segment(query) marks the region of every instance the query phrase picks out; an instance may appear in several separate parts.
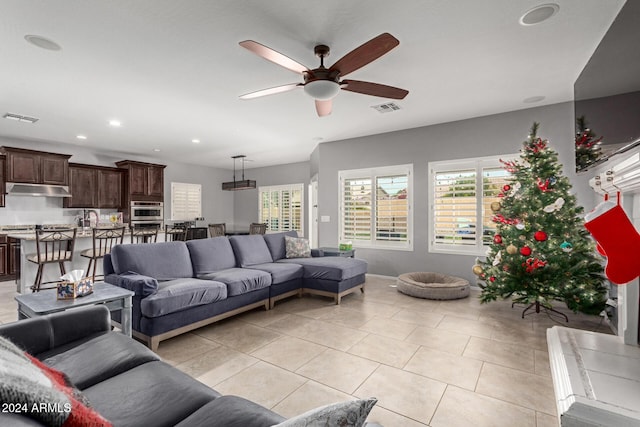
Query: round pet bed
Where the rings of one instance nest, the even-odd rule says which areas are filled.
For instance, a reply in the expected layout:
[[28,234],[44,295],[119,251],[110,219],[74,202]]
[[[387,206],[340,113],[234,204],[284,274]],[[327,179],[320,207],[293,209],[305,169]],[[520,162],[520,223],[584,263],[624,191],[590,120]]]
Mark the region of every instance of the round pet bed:
[[462,278],[431,272],[413,272],[400,275],[397,279],[397,290],[402,293],[415,297],[438,300],[445,300],[465,298],[470,294],[470,286],[468,281]]

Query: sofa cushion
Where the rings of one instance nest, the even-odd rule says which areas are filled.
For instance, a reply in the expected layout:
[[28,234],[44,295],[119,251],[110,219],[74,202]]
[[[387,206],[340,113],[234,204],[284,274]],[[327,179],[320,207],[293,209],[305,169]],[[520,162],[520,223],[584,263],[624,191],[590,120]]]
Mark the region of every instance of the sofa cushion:
[[236,259],[231,245],[227,237],[222,236],[212,238],[191,240],[186,243],[191,256],[191,260],[194,272],[196,277],[217,271],[236,267]]
[[263,235],[239,235],[237,236],[231,236],[229,240],[233,248],[239,267],[248,267],[257,264],[274,262],[264,239]]
[[304,269],[304,278],[322,279],[329,280],[339,281],[367,273],[367,263],[360,259],[337,257],[320,257],[318,258],[306,258],[284,259],[279,260],[278,263],[294,263],[302,265]]
[[268,272],[245,268],[233,268],[215,272],[200,276],[201,279],[212,280],[224,283],[227,288],[227,296],[231,297],[267,287],[271,285],[271,276]]
[[227,286],[223,283],[211,280],[203,280],[192,278],[186,279],[178,279],[170,281],[160,282],[156,293],[141,300],[141,314],[147,317],[156,317],[183,310],[192,307],[211,303],[216,301],[225,299],[227,296]]
[[119,374],[149,361],[160,360],[158,356],[142,344],[133,340],[119,332],[110,332],[92,338],[68,349],[64,352],[58,352],[50,356],[46,353],[39,355],[40,359],[49,366],[66,373],[75,386],[82,390],[106,379]]
[[156,293],[158,286],[158,282],[155,278],[138,274],[134,272],[126,272],[120,275],[111,275],[110,279],[115,279],[115,285],[134,292],[136,296],[144,297]]
[[255,403],[240,397],[231,395],[224,395],[210,402],[199,409],[181,422],[175,427],[197,427],[201,426],[214,427],[270,427],[285,420],[283,417]]
[[180,278],[193,277],[193,271],[190,256],[185,242],[177,241],[173,242],[152,243],[144,244],[128,244],[118,245],[113,248],[111,252],[111,259],[114,269],[117,274],[121,274],[127,272],[135,272],[142,275],[152,277],[158,280],[171,280]]
[[292,231],[265,234],[263,237],[268,247],[274,262],[278,260],[286,257],[286,253],[285,236],[298,237],[297,231],[291,230]]
[[252,269],[264,271],[271,274],[272,284],[278,284],[303,277],[303,268],[300,264],[274,263],[266,263],[260,264],[252,265]]
[[285,236],[286,258],[311,258],[311,250],[309,246],[309,242],[308,239]]
[[116,426],[148,426],[158,427],[175,425],[209,402],[220,396],[217,392],[192,378],[181,371],[161,361],[153,361],[138,366],[126,372],[108,379],[82,391],[90,400],[96,410]]

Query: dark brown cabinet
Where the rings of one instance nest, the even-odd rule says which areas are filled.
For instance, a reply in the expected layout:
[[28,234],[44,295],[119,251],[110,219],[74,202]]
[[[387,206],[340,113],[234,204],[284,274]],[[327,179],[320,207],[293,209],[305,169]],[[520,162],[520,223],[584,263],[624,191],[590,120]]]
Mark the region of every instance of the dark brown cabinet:
[[5,281],[15,279],[19,269],[19,253],[20,247],[19,240],[12,238],[8,238],[6,234],[2,234],[0,237],[0,281]]
[[65,199],[63,203],[65,208],[109,208],[120,209],[122,206],[122,201],[123,171],[119,169],[71,163],[69,167],[69,187],[72,197]]
[[128,170],[127,186],[127,195],[129,201],[163,201],[164,197],[164,171],[165,165],[154,164],[124,160],[116,163],[117,167]]
[[5,179],[6,161],[5,156],[0,156],[0,207],[5,207],[5,200],[6,188],[5,184],[6,178]]
[[6,147],[2,147],[0,152],[6,155],[6,182],[12,182],[38,184],[68,185],[68,160],[72,155],[58,154],[18,148]]

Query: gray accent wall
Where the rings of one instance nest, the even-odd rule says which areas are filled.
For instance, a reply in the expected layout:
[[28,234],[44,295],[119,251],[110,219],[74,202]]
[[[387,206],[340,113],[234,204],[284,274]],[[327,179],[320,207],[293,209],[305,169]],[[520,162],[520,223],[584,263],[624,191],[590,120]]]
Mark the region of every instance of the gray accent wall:
[[322,143],[319,147],[319,216],[329,216],[330,222],[319,222],[319,246],[335,246],[338,242],[339,223],[338,172],[343,170],[412,163],[414,172],[413,251],[369,249],[357,249],[356,256],[369,261],[369,273],[395,276],[404,272],[423,271],[434,271],[463,277],[475,284],[475,276],[470,272],[476,256],[428,253],[428,162],[517,153],[526,139],[533,121],[541,122],[539,136],[549,139],[552,147],[559,153],[559,160],[564,166],[564,172],[571,180],[580,203],[593,207],[592,193],[585,180],[575,175],[573,103],[568,102],[547,106],[383,134],[335,142]]

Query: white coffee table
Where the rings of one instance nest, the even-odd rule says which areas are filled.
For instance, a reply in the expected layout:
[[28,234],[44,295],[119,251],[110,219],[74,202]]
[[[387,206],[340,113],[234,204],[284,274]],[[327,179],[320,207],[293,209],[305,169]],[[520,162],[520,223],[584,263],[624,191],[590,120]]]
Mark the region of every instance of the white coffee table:
[[94,285],[94,290],[92,294],[68,300],[56,300],[57,291],[54,289],[44,290],[36,293],[22,294],[15,297],[15,299],[18,303],[18,320],[40,316],[75,308],[99,304],[105,304],[110,311],[121,310],[121,329],[122,333],[130,337],[132,333],[132,326],[131,322],[132,314],[132,298],[134,292],[109,284],[102,282],[96,282]]

